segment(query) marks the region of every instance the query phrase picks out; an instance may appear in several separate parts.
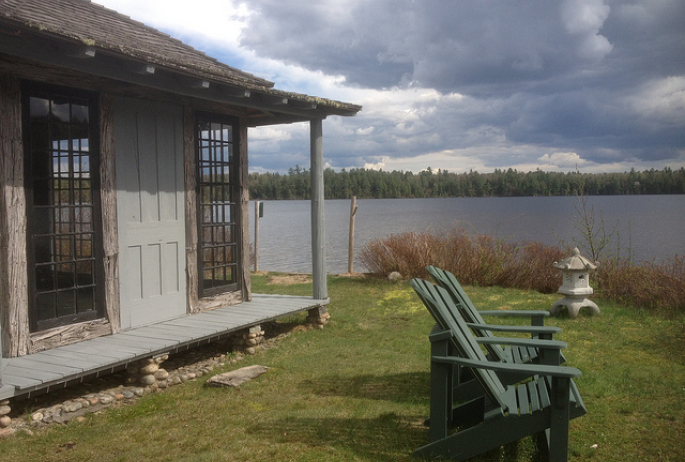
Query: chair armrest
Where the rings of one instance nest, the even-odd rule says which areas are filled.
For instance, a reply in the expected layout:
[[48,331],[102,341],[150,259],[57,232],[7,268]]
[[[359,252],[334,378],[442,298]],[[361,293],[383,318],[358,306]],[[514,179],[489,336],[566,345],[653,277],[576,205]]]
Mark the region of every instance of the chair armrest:
[[582,376],[582,372],[577,368],[562,366],[557,366],[524,364],[514,364],[486,361],[474,360],[452,356],[433,356],[432,360],[439,363],[452,364],[475,368],[492,370],[498,372],[512,372],[521,374],[538,375],[565,378],[576,378]]
[[515,346],[534,347],[534,348],[555,349],[559,350],[567,348],[568,346],[567,342],[552,340],[529,339],[517,338],[495,337],[476,337],[476,342],[480,344],[494,344]]
[[496,325],[473,323],[465,323],[469,328],[501,332],[513,332],[537,334],[552,334],[561,332],[561,328],[554,326],[516,326]]
[[454,336],[450,330],[443,330],[436,325],[429,336],[429,341],[434,342],[443,341],[451,338]]
[[478,313],[482,315],[491,316],[514,317],[549,317],[550,315],[549,311],[537,310],[479,310]]

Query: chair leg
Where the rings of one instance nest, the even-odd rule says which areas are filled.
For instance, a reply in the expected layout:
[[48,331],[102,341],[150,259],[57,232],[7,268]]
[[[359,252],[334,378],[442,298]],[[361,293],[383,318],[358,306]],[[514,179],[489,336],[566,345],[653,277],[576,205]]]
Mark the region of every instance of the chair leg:
[[[430,372],[430,398],[429,437],[431,441],[436,441],[445,437],[451,424],[452,417],[454,378],[453,366],[446,364],[442,364],[431,361]],[[447,341],[440,341],[431,343],[431,352],[432,356],[442,356],[448,354],[449,350],[449,346]]]
[[550,462],[566,462],[568,459],[568,443],[569,433],[570,411],[569,399],[570,395],[570,379],[553,377],[552,381],[551,412],[551,420],[549,432],[549,457]]

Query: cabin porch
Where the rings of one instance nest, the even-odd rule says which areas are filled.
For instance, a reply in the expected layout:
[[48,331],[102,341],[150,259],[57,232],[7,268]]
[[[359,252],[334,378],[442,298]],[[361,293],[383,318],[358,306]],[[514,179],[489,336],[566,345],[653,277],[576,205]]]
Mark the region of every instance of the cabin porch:
[[226,336],[249,327],[281,317],[305,311],[314,310],[329,303],[329,299],[316,299],[311,297],[276,295],[253,294],[251,301],[173,319],[129,330],[116,334],[96,338],[20,357],[0,359],[0,400],[46,392],[119,370],[136,361],[167,353],[182,351]]

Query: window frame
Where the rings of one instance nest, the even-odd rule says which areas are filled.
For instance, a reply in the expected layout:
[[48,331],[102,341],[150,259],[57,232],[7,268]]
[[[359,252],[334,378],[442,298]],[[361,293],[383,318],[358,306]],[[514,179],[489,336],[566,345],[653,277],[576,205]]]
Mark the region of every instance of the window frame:
[[[27,81],[22,83],[22,127],[24,147],[24,182],[26,195],[27,279],[29,329],[32,333],[74,324],[106,318],[104,283],[105,279],[100,177],[99,101],[96,93],[60,86]],[[31,124],[31,98],[45,98],[53,101],[64,98],[72,107],[77,99],[88,103],[88,122],[82,125],[88,129],[88,150],[75,148],[73,141],[65,150],[61,143],[56,149],[52,131],[57,123],[47,120],[47,145],[42,148],[48,156],[45,182],[46,188],[41,194],[54,194],[54,182],[59,176],[60,187],[57,191],[69,196],[67,202],[55,202],[54,196],[41,205],[36,202],[36,186],[40,179],[41,166],[34,162],[35,153],[42,149],[34,146],[32,140],[33,130]],[[53,281],[53,289],[39,290],[36,274],[40,265],[55,267],[73,265],[73,282],[70,287],[60,287],[58,282]],[[55,293],[54,317],[42,317],[38,301],[39,295]],[[39,232],[39,219],[36,215],[38,206],[52,211],[53,219],[48,232]],[[38,241],[42,238],[51,241],[50,261],[37,262]],[[59,315],[59,294],[71,292],[73,297],[73,312]],[[90,182],[89,194],[91,202],[89,206],[75,200],[75,194],[83,194],[84,189],[75,185],[84,178]],[[82,295],[85,288],[92,290],[91,308],[79,313],[78,298],[79,289]],[[65,171],[58,167],[57,177],[49,165],[55,162],[54,152],[59,150],[58,159],[62,158],[64,152],[69,160],[69,168]],[[91,263],[91,283],[82,284],[79,280],[78,264],[85,265]],[[87,152],[88,176],[77,179],[74,164],[75,156],[80,160],[79,173],[83,173],[83,152]],[[67,246],[73,246],[71,259],[59,260],[64,257],[56,248],[57,242],[68,242]],[[78,255],[77,245],[83,249],[85,235],[90,235],[90,256]],[[76,218],[90,208],[90,224]],[[66,232],[56,232],[56,226],[65,223],[72,228]],[[77,230],[77,226],[85,225],[91,231]],[[62,189],[60,184],[65,181],[69,184],[67,189]],[[59,220],[54,214],[62,206]],[[54,278],[59,278],[58,270],[53,270]],[[69,217],[63,222],[64,209]],[[74,124],[70,119],[68,126]]]
[[[198,241],[197,246],[198,276],[198,294],[200,298],[234,292],[240,290],[240,283],[242,276],[242,229],[241,225],[242,217],[240,198],[239,170],[241,166],[239,160],[240,139],[239,118],[209,112],[197,111],[195,115],[196,202],[197,231]],[[202,142],[208,140],[201,137],[201,125],[205,122],[231,126],[231,142],[220,140],[226,146],[230,145],[230,151],[229,162],[222,162],[224,166],[229,166],[228,182],[203,181],[202,168],[209,168],[211,172],[213,167],[217,167],[215,160],[208,163],[202,159]],[[232,279],[227,284],[217,284],[205,288],[205,251],[214,252],[220,248],[230,248],[234,259],[230,262],[222,265],[217,265],[213,253],[211,269],[231,268]],[[203,209],[216,206],[209,205],[215,202],[203,203],[203,188],[207,188],[211,191],[215,191],[216,186],[226,188],[230,191],[230,198],[219,202],[230,207],[230,221],[213,221],[209,223],[203,220]],[[204,235],[205,229],[211,227],[215,229],[221,226],[229,227],[233,239],[207,244]],[[226,236],[224,228],[223,235]]]

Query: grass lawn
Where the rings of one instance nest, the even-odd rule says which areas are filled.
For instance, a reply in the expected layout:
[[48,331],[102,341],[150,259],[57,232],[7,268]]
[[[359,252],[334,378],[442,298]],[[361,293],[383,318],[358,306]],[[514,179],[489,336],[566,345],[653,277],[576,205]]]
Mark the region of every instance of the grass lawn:
[[[428,430],[421,425],[428,412],[429,348],[427,337],[433,322],[407,283],[331,277],[329,281],[331,323],[323,330],[296,331],[273,348],[246,359],[230,368],[259,364],[271,367],[268,373],[236,390],[203,387],[206,377],[140,399],[134,404],[115,408],[63,426],[53,426],[30,437],[22,434],[0,442],[0,461],[234,461],[255,460],[292,461],[412,461],[411,452],[428,441]],[[589,412],[571,423],[569,460],[626,461],[685,461],[685,316],[667,319],[599,301],[601,316],[549,320],[563,329],[560,339],[568,342],[567,363],[582,370],[584,376],[576,380]],[[482,309],[547,309],[559,296],[508,289],[465,287],[475,304]],[[472,460],[481,461],[526,461],[539,459],[531,438]],[[267,275],[253,277],[253,291],[265,293],[311,294],[311,284],[273,285]],[[304,314],[287,320],[304,321]]]

